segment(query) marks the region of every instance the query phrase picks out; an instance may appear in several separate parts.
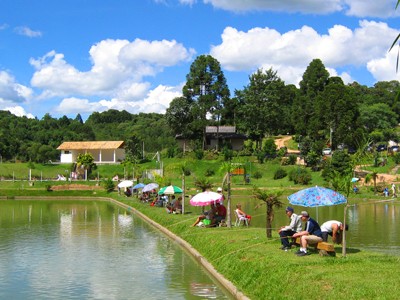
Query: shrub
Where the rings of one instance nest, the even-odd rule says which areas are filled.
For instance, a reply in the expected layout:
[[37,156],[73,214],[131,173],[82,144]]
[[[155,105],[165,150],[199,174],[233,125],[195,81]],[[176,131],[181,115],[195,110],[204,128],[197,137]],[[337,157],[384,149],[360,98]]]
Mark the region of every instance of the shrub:
[[107,192],[109,193],[113,191],[115,187],[114,182],[113,183],[112,179],[106,179],[104,180],[103,181],[103,186],[106,191]]
[[255,171],[253,175],[253,178],[256,179],[261,179],[262,177],[262,173],[259,171]]
[[297,161],[297,156],[292,154],[290,154],[288,158],[289,162],[289,165],[295,165]]
[[396,164],[400,164],[400,153],[398,152],[393,155],[393,159]]
[[45,190],[49,192],[52,191],[52,186],[50,184],[46,184],[48,185],[45,185]]
[[280,168],[276,170],[274,176],[274,180],[281,179],[287,176],[287,174],[286,170],[282,169],[284,168]]
[[215,173],[215,171],[209,168],[207,170],[206,168],[205,175],[207,177],[209,177],[214,175]]
[[204,151],[199,149],[200,150],[195,150],[195,152],[194,150],[195,156],[198,160],[202,160],[204,156]]
[[295,184],[299,184],[306,185],[310,183],[311,183],[312,178],[310,173],[307,169],[303,168],[298,168],[292,170],[289,175],[289,180],[294,182]]

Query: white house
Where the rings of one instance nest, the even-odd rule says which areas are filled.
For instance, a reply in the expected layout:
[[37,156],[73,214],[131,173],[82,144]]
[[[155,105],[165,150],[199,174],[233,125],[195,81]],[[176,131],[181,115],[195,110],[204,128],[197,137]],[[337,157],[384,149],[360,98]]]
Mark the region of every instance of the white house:
[[77,156],[80,154],[85,154],[90,153],[94,158],[94,162],[98,164],[117,163],[125,159],[124,141],[86,141],[82,142],[64,142],[56,149],[61,151],[60,162],[63,163],[72,163],[76,162]]

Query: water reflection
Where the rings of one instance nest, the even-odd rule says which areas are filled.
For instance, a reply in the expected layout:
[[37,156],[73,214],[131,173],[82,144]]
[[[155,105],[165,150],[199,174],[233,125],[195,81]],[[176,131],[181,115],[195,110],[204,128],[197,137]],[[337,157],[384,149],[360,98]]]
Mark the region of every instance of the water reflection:
[[198,264],[173,242],[139,219],[122,209],[107,203],[89,202],[55,202],[39,201],[35,202],[3,201],[0,213],[0,274],[0,299],[36,299],[166,299],[228,299],[223,290],[200,268]]
[[[365,249],[395,255],[400,255],[400,236],[399,232],[400,210],[400,201],[395,199],[375,201],[363,201],[359,203],[350,205],[347,211],[347,217],[346,222],[349,226],[349,230],[346,235],[347,246],[355,250]],[[244,211],[252,216],[251,227],[258,227],[265,228],[266,224],[266,208],[264,204],[256,210],[256,206],[261,203],[248,197],[236,197],[234,196],[232,200],[232,208],[239,202],[240,202]],[[344,205],[335,205],[326,207],[310,208],[294,206],[295,212],[299,213],[303,210],[307,210],[314,219],[317,219],[320,224],[326,221],[334,219],[342,222],[344,214]],[[290,223],[285,213],[285,208],[288,204],[288,200],[282,199],[280,200],[285,203],[283,207],[279,209],[274,209],[274,220],[272,224],[274,230],[278,230],[281,226]],[[201,213],[199,208],[193,207],[190,208],[194,215]],[[235,220],[233,213],[232,214],[232,220]]]

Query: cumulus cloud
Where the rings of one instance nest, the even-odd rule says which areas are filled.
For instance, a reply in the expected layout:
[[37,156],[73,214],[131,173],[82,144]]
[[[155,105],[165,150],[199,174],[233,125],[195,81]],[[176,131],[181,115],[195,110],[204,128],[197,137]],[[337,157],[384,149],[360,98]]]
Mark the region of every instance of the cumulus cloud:
[[1,110],[8,111],[13,114],[19,117],[23,117],[24,116],[28,118],[34,119],[35,117],[31,114],[26,112],[24,108],[20,106],[15,106],[11,107],[6,107]]
[[29,37],[31,38],[40,37],[42,36],[42,32],[33,30],[28,27],[24,26],[19,26],[21,27],[17,27],[14,29],[17,34]]
[[396,16],[400,13],[395,11],[395,6],[397,2],[395,0],[387,1],[344,0],[329,0],[325,1],[313,0],[271,0],[267,1],[263,0],[249,0],[245,1],[241,0],[203,0],[203,2],[217,8],[235,12],[260,11],[270,11],[296,13],[311,14],[325,14],[339,12],[358,17],[379,17],[384,18]]
[[30,98],[33,93],[31,89],[16,82],[14,77],[5,71],[0,71],[0,100],[5,102],[16,103],[21,103],[25,101]]
[[[211,55],[217,59],[225,69],[232,71],[253,71],[259,67],[268,68],[273,67],[286,82],[297,84],[309,63],[316,58],[321,59],[326,67],[333,69],[349,66],[365,67],[370,61],[386,55],[388,48],[397,32],[397,30],[389,28],[386,23],[365,20],[359,22],[359,27],[353,30],[341,25],[336,25],[329,29],[327,34],[319,34],[312,28],[307,26],[281,34],[277,30],[269,28],[254,28],[246,32],[230,27],[225,28],[221,36],[222,43],[211,47]],[[351,73],[345,71],[346,80],[351,79]],[[393,62],[391,71],[386,69],[393,78],[394,73]]]
[[160,85],[154,89],[147,92],[144,97],[128,100],[128,98],[120,97],[113,98],[109,100],[105,99],[102,99],[98,101],[90,101],[89,99],[85,99],[74,97],[64,98],[54,110],[56,113],[65,114],[69,114],[101,112],[111,109],[121,110],[125,110],[131,113],[149,113],[153,112],[158,113],[164,113],[173,99],[182,95],[181,93],[182,85],[175,87],[171,87]]
[[260,0],[249,0],[245,1],[241,0],[203,0],[205,4],[210,4],[215,7],[226,10],[238,12],[262,10],[265,11],[296,12],[309,13],[316,13],[321,14],[332,13],[343,9],[343,5],[342,1],[338,0],[317,1],[315,0],[272,0],[268,1]]
[[125,40],[113,40],[109,39],[102,41],[91,47],[89,54],[93,65],[90,71],[84,72],[77,69],[66,61],[63,54],[52,51],[40,58],[30,60],[31,64],[36,70],[31,80],[32,86],[42,89],[43,91],[42,97],[66,96],[70,95],[93,96],[112,96],[124,86],[138,87],[141,91],[130,91],[131,94],[141,94],[143,86],[140,82],[147,76],[154,76],[168,67],[191,60],[195,52],[193,49],[187,49],[181,44],[174,41],[170,41],[164,40],[151,42],[137,39],[132,42]]

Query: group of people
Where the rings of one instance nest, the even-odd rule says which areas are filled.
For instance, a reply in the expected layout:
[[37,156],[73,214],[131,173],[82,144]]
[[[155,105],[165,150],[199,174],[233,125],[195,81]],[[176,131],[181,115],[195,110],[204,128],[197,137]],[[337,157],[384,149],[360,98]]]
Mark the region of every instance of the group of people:
[[219,226],[223,221],[224,223],[226,218],[227,212],[227,210],[223,203],[225,199],[223,194],[222,191],[223,191],[221,187],[217,187],[217,193],[221,194],[221,198],[213,203],[210,204],[210,209],[206,211],[202,211],[204,212],[199,216],[197,218],[193,224],[191,225],[193,226],[197,226],[214,227]]
[[165,206],[167,213],[179,214],[182,213],[182,197],[175,198],[175,194],[171,196],[171,201],[167,201]]
[[[391,188],[392,196],[393,198],[397,197],[397,191],[395,183],[392,183]],[[389,195],[389,188],[387,187],[385,187],[383,191],[383,195],[386,197],[390,196]]]
[[[299,256],[304,256],[308,255],[307,248],[308,245],[328,241],[328,236],[331,236],[334,243],[340,244],[342,241],[343,230],[348,230],[348,224],[344,225],[342,222],[335,220],[326,221],[320,226],[317,221],[310,217],[307,211],[302,211],[299,215],[295,214],[294,209],[288,206],[285,211],[290,221],[289,225],[283,226],[279,229],[279,233],[282,245],[281,249],[287,251],[294,245],[297,238],[300,238],[300,248],[295,254]],[[305,223],[304,230],[302,224]],[[291,238],[292,242],[289,242],[289,238]]]

